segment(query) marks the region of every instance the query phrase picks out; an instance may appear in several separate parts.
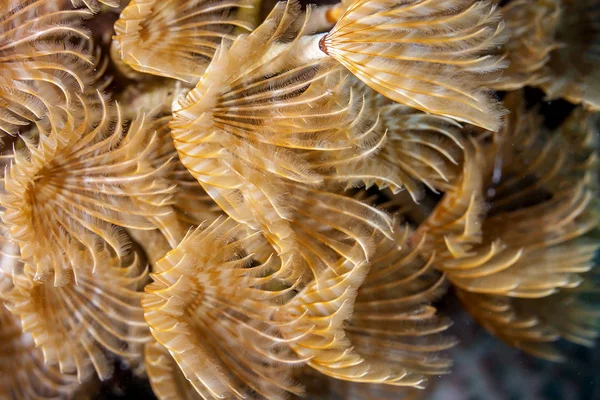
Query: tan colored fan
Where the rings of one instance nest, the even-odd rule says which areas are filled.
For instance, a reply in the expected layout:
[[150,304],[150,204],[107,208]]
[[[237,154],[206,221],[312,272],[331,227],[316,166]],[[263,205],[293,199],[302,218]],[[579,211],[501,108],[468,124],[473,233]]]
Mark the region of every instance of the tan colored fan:
[[299,339],[282,337],[280,330],[297,322],[291,314],[278,321],[272,318],[286,298],[293,293],[293,287],[283,287],[277,283],[277,270],[282,268],[276,257],[270,257],[264,264],[252,264],[252,255],[244,255],[243,243],[252,241],[256,233],[246,236],[242,227],[230,219],[219,219],[209,226],[194,230],[173,250],[157,263],[158,272],[151,274],[154,282],[146,287],[143,303],[146,318],[155,339],[169,351],[185,376],[203,398],[246,398],[250,397],[283,398],[286,391],[301,393],[299,386],[290,380],[290,368],[305,362],[290,351],[289,344]]
[[506,66],[500,59],[491,55],[493,49],[506,40],[503,31],[504,25],[492,1],[454,0],[355,0],[347,8],[331,31],[318,39],[321,50],[341,63],[358,78],[378,92],[395,101],[427,112],[449,117],[496,131],[501,127],[502,107],[481,89],[481,78]]
[[516,0],[508,3],[500,10],[506,23],[506,31],[511,36],[500,50],[505,56],[509,64],[499,79],[490,81],[489,86],[497,90],[515,90],[527,86],[538,85],[550,79],[543,72],[550,58],[550,53],[561,45],[555,41],[557,25],[562,17],[563,12],[560,0]]
[[129,264],[122,267],[120,260],[110,256],[106,249],[100,253],[103,265],[92,272],[89,253],[81,253],[71,260],[81,266],[78,270],[77,281],[72,280],[56,288],[51,281],[41,282],[33,281],[33,273],[29,271],[15,279],[14,287],[3,295],[5,305],[10,311],[21,319],[23,331],[31,336],[44,355],[44,362],[50,366],[56,366],[65,374],[76,374],[80,383],[95,371],[100,379],[107,379],[112,373],[112,364],[108,361],[105,351],[118,355],[127,360],[136,361],[142,357],[142,347],[149,335],[140,303],[141,293],[137,291],[147,280],[147,271],[141,267],[137,257],[132,257]]
[[[369,236],[373,229],[390,234],[392,221],[385,213],[337,193],[328,184],[333,180],[356,186],[379,178],[360,175],[361,168],[385,144],[385,132],[381,130],[377,115],[371,114],[362,98],[354,92],[347,73],[333,61],[298,59],[306,38],[302,36],[307,19],[298,19],[302,10],[296,2],[279,3],[262,25],[248,36],[241,36],[230,45],[223,45],[196,88],[174,107],[174,118],[170,125],[176,149],[182,162],[224,212],[237,221],[263,232],[282,254],[305,253],[286,265],[305,264],[290,274],[306,274],[308,269],[316,276],[315,271],[345,262],[340,256],[357,263],[365,259],[370,247]],[[390,186],[401,186],[402,182],[389,175],[389,179],[382,174],[381,180]],[[337,235],[328,237],[318,232],[330,228]],[[319,249],[325,241],[327,249]]]
[[194,83],[200,79],[219,45],[223,39],[233,39],[238,30],[242,32],[252,30],[255,18],[253,14],[242,10],[254,8],[252,0],[217,1],[207,0],[132,0],[122,12],[120,18],[115,24],[114,51],[119,54],[124,63],[137,71],[181,80]]
[[425,376],[447,373],[451,364],[449,360],[438,354],[456,344],[453,340],[439,336],[450,324],[436,315],[436,310],[428,304],[444,291],[444,277],[432,270],[433,258],[426,260],[420,257],[420,244],[413,248],[409,243],[410,229],[404,229],[398,233],[395,241],[382,236],[377,238],[373,258],[368,264],[359,264],[344,274],[337,276],[330,273],[305,287],[292,301],[277,314],[283,317],[290,314],[299,318],[299,323],[282,328],[285,337],[299,336],[306,331],[302,338],[290,345],[300,357],[308,359],[308,365],[318,371],[333,378],[356,382],[421,387],[425,384]]
[[37,348],[30,335],[22,332],[21,325],[17,318],[2,306],[0,310],[0,397],[19,400],[38,399],[69,399],[78,386],[77,376],[73,374],[63,373],[55,366],[46,366],[44,362],[44,355],[41,349]]
[[2,218],[11,231],[12,239],[20,245],[22,259],[36,271],[36,279],[44,280],[51,273],[58,286],[68,283],[73,273],[76,280],[79,269],[84,267],[73,260],[81,259],[80,252],[87,252],[89,256],[82,259],[92,261],[94,270],[104,260],[96,253],[106,242],[118,256],[124,254],[124,237],[115,225],[135,229],[159,229],[173,242],[177,229],[173,211],[169,206],[174,188],[161,179],[161,167],[154,168],[148,159],[157,136],[147,130],[148,121],[143,116],[132,123],[125,137],[118,107],[106,104],[102,96],[98,96],[100,103],[99,109],[82,100],[79,110],[62,129],[55,129],[48,135],[40,134],[38,143],[27,139],[25,151],[17,152],[8,172],[5,184],[7,194],[0,197],[0,203],[7,209]]
[[546,93],[548,99],[564,98],[576,104],[581,104],[592,110],[600,111],[600,10],[595,0],[565,0],[562,15],[556,27],[557,32],[555,37],[556,49],[550,53],[550,59],[543,71],[545,80],[540,85]]
[[90,17],[93,13],[87,9],[74,9],[61,1],[31,0],[23,1],[7,0],[0,3],[0,83],[0,131],[13,135],[27,130],[28,126],[36,124],[37,129],[45,131],[51,129],[49,124],[64,124],[64,111],[69,108],[76,94],[83,92],[93,78],[93,50],[88,30],[82,26],[81,19]]

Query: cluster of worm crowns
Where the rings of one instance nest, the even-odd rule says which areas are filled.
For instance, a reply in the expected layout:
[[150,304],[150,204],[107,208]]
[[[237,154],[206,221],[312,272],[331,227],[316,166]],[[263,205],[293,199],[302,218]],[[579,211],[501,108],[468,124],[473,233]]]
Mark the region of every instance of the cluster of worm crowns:
[[[476,321],[498,339],[540,358],[563,361],[562,340],[591,347],[600,329],[600,277],[594,263],[598,248],[598,143],[600,99],[600,2],[596,0],[345,0],[337,4],[314,6],[290,0],[273,4],[249,0],[4,0],[0,2],[0,114],[2,181],[0,197],[0,397],[15,399],[74,398],[92,391],[95,383],[109,379],[119,364],[146,378],[159,399],[230,399],[311,397],[310,385],[352,398],[413,396],[454,368],[447,351],[458,342],[446,332],[452,322],[436,309],[449,289]],[[571,105],[571,112],[553,127],[526,98],[525,86]]]

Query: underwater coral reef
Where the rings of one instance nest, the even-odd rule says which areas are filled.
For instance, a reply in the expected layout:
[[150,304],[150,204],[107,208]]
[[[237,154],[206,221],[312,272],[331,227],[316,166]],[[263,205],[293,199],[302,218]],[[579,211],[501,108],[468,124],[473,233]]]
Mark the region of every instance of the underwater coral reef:
[[[452,318],[444,304],[459,304],[480,326],[504,343],[539,358],[559,363],[570,358],[561,343],[593,347],[600,332],[599,218],[600,66],[600,0],[344,0],[335,4],[241,0],[0,0],[0,126],[2,177],[0,192],[0,399],[93,399],[101,385],[124,371],[149,385],[158,399],[280,399],[329,395],[339,398],[427,398],[440,378],[464,367],[451,350],[473,346],[451,334]],[[543,92],[546,101],[561,99],[572,105],[554,126],[527,94],[530,87]]]

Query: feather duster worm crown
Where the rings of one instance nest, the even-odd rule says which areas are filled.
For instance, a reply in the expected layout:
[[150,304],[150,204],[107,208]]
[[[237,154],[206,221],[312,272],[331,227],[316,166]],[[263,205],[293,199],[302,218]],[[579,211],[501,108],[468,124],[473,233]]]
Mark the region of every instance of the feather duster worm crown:
[[[480,227],[480,239],[474,239],[474,246],[461,249],[447,239],[447,245],[452,257],[440,265],[457,286],[475,292],[501,294],[517,297],[542,297],[554,293],[558,287],[576,287],[581,281],[579,274],[591,270],[598,244],[583,236],[598,224],[592,210],[588,168],[595,166],[591,151],[585,149],[586,140],[577,139],[581,146],[577,157],[566,155],[558,149],[567,143],[560,133],[542,144],[543,134],[533,115],[524,113],[517,93],[506,98],[516,113],[508,125],[494,156],[503,164],[494,166],[500,178],[493,184],[473,187],[473,193],[469,195],[469,190],[464,191],[458,196],[475,196],[483,202],[485,192],[489,197],[491,206],[486,219]],[[541,227],[536,226],[534,221],[546,221]],[[483,179],[492,181],[492,171]],[[533,151],[534,147],[542,150],[537,153]],[[520,150],[513,150],[516,143]],[[476,211],[470,210],[473,218]],[[548,257],[552,259],[552,263],[547,262]]]
[[[592,347],[600,331],[598,256],[598,113],[598,0],[344,0],[334,5],[302,7],[298,0],[270,4],[252,0],[10,0],[0,2],[0,312],[0,397],[69,399],[88,396],[97,383],[110,391],[126,369],[148,383],[158,399],[280,399],[315,395],[315,386],[346,398],[418,398],[435,390],[436,376],[465,368],[461,357],[453,362],[446,350],[461,345],[451,334],[447,303],[452,295],[481,327],[507,344],[552,362],[569,359],[559,340]],[[542,94],[574,103],[540,104]]]
[[90,107],[85,100],[81,100],[81,118],[71,118],[61,130],[56,129],[48,135],[40,134],[37,140],[26,140],[26,151],[17,152],[7,175],[5,184],[6,192],[1,201],[6,210],[2,218],[11,231],[13,239],[20,245],[22,258],[36,269],[36,279],[43,279],[52,271],[57,285],[64,284],[72,273],[76,280],[79,266],[75,261],[80,250],[87,251],[94,266],[103,262],[97,250],[100,243],[106,242],[118,256],[124,253],[125,241],[115,226],[137,229],[156,229],[155,219],[174,213],[168,206],[173,187],[160,181],[161,167],[154,168],[147,159],[156,138],[148,134],[144,116],[133,122],[125,137],[118,107],[108,106],[100,95],[100,110]]
[[[284,309],[280,311],[281,315],[300,315],[299,324],[286,326],[283,332],[287,335],[297,335],[307,331],[311,333],[291,345],[295,352],[309,360],[308,365],[320,372],[333,378],[357,382],[382,383],[390,385],[422,387],[426,379],[424,375],[444,373],[451,364],[440,353],[453,345],[453,340],[439,336],[449,325],[437,316],[435,308],[428,305],[444,289],[444,278],[432,269],[433,256],[430,260],[421,259],[417,252],[422,243],[413,248],[406,242],[411,232],[405,228],[393,241],[381,235],[376,242],[375,256],[368,265],[368,273],[363,263],[344,275],[335,275],[329,272],[315,282],[308,285],[289,304],[290,310]],[[343,324],[344,319],[350,320],[347,325]],[[387,280],[392,275],[395,280]]]
[[[112,366],[106,353],[107,351],[133,362],[140,357],[141,347],[147,340],[147,331],[140,303],[141,293],[136,290],[145,282],[147,271],[141,267],[139,259],[133,258],[130,265],[121,266],[120,261],[107,255],[101,270],[94,272],[89,269],[79,271],[78,282],[72,282],[57,288],[50,282],[37,282],[30,279],[19,279],[14,288],[3,296],[6,307],[22,321],[23,331],[31,335],[37,347],[43,352],[44,362],[48,365],[58,367],[62,373],[77,374],[78,382],[85,382],[94,371],[102,379],[107,379],[112,374]],[[91,265],[91,261],[84,255],[73,260],[82,265]]]
[[25,129],[33,122],[47,131],[49,120],[57,118],[74,99],[77,93],[82,93],[91,82],[91,74],[93,66],[92,47],[89,32],[81,23],[82,18],[88,18],[93,14],[87,8],[67,9],[63,0],[52,2],[41,0],[31,0],[25,1],[7,0],[0,3],[0,15],[4,16],[0,22],[0,111],[0,130],[14,136],[21,130]]
[[[377,129],[377,119],[366,115],[360,97],[354,94],[346,84],[347,76],[333,63],[295,61],[295,55],[302,47],[302,30],[291,24],[300,14],[295,5],[280,4],[260,27],[247,37],[241,36],[231,46],[223,45],[200,83],[175,109],[175,118],[171,125],[176,147],[184,164],[204,186],[242,188],[242,179],[253,182],[263,193],[273,212],[263,211],[266,219],[287,219],[289,214],[276,191],[268,190],[270,185],[274,190],[277,178],[312,186],[322,185],[325,175],[335,175],[335,167],[348,162],[358,162],[376,149],[383,138],[383,132]],[[215,156],[212,160],[196,150],[203,147],[215,149]],[[273,176],[271,183],[251,178],[258,173],[267,173]],[[234,168],[230,171],[225,169],[226,164]],[[211,179],[220,180],[213,185]]]
[[[3,374],[0,385],[0,395],[4,398],[15,398],[21,400],[36,398],[56,398],[71,395],[78,386],[76,376],[62,372],[58,368],[45,365],[42,353],[35,345],[30,336],[22,331],[19,321],[7,310],[3,308],[0,311],[0,336],[2,345],[0,349],[2,364],[0,368]],[[29,379],[34,375],[37,379]]]
[[488,51],[505,40],[502,34],[503,25],[491,1],[469,1],[394,0],[374,2],[364,0],[352,2],[331,31],[320,39],[320,48],[344,65],[358,78],[374,89],[393,100],[425,111],[446,116],[497,131],[500,125],[501,107],[496,104],[477,87],[477,76],[495,71],[504,66],[499,59],[490,56]]
[[[230,2],[207,0],[182,1],[176,0],[159,1],[155,0],[133,0],[123,11],[119,20],[115,25],[115,50],[127,65],[137,71],[192,82],[197,81],[201,76],[222,39],[234,39],[233,32],[237,29],[248,31],[253,29],[252,14],[245,14],[239,11],[253,8],[250,0],[238,0]],[[241,15],[236,18],[235,12]]]
[[152,275],[154,283],[148,286],[143,302],[146,318],[156,340],[167,348],[190,382],[202,397],[231,397],[242,398],[253,392],[268,398],[280,398],[284,390],[300,393],[290,381],[288,366],[301,363],[301,359],[293,356],[289,348],[289,342],[299,339],[284,339],[279,331],[283,326],[296,323],[288,316],[285,321],[274,321],[273,314],[292,288],[269,289],[273,269],[277,267],[276,258],[270,258],[263,264],[252,266],[252,256],[242,256],[243,242],[251,240],[251,236],[243,236],[242,227],[229,220],[217,220],[207,228],[194,231],[187,235],[178,247],[167,254],[157,265],[159,272]]
[[[333,61],[297,59],[304,42],[304,26],[298,23],[300,8],[293,2],[277,5],[266,21],[251,34],[221,47],[199,84],[174,107],[174,120],[170,124],[175,145],[181,161],[219,206],[233,219],[263,231],[280,253],[296,259],[283,263],[291,268],[290,276],[309,273],[316,277],[322,268],[336,268],[347,260],[355,264],[365,259],[371,250],[369,235],[373,229],[389,235],[391,224],[389,217],[375,208],[337,194],[329,187],[335,180],[355,184],[359,182],[364,160],[372,156],[385,141],[385,133],[380,129],[377,116],[369,116],[364,100],[355,94],[347,73]],[[330,228],[336,235],[320,236],[316,228],[319,224]],[[389,179],[386,184],[400,187],[403,183]]]

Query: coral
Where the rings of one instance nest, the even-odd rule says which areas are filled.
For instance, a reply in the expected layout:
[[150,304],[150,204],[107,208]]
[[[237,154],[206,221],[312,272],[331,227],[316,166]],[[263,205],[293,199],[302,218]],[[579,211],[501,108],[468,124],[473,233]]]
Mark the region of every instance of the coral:
[[[598,287],[598,131],[598,3],[594,0],[479,1],[471,0],[345,0],[336,4],[303,7],[298,0],[271,5],[253,0],[10,0],[0,3],[0,167],[0,397],[69,399],[89,391],[94,381],[111,381],[116,365],[146,379],[159,399],[283,399],[327,390],[345,398],[425,397],[438,377],[462,366],[447,351],[459,344],[449,331],[452,321],[442,305],[454,295],[476,322],[497,338],[535,356],[558,362],[569,359],[559,341],[592,347],[600,331]],[[574,103],[568,115],[546,118],[526,87]]]

